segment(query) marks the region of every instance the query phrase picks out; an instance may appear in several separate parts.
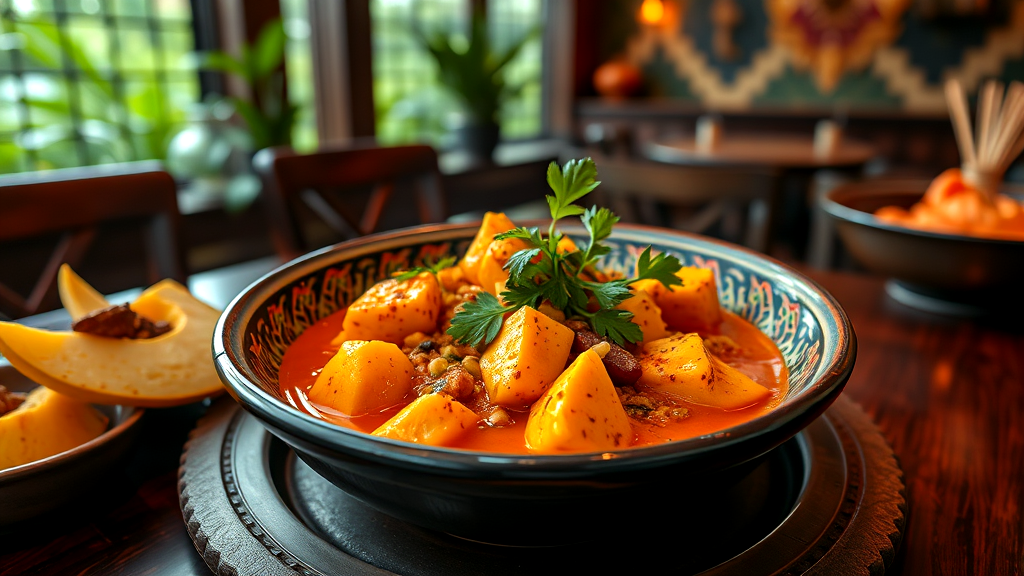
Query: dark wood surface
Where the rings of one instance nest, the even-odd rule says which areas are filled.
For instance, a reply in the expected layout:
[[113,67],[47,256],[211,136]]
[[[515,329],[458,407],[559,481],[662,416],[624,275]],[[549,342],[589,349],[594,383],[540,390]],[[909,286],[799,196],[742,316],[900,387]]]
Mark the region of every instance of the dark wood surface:
[[[859,351],[855,371],[843,394],[860,403],[880,426],[902,463],[910,505],[909,524],[892,572],[904,574],[1021,574],[1024,551],[1024,329],[991,322],[953,320],[912,311],[886,297],[881,279],[844,273],[811,271],[810,275],[836,296],[850,315],[858,335]],[[196,405],[166,410],[152,410],[136,458],[123,470],[111,470],[111,490],[78,509],[0,540],[0,574],[145,574],[165,576],[205,575],[210,573],[192,544],[181,517],[176,492],[178,457],[188,431],[204,406]],[[273,264],[269,262],[208,273],[201,278],[208,290],[217,285],[220,305]]]
[[694,138],[674,138],[653,142],[648,145],[646,152],[649,157],[657,161],[697,166],[746,167],[790,169],[860,168],[876,155],[875,148],[866,143],[844,139],[839,141],[834,151],[820,155],[816,153],[814,140],[811,136],[779,134],[768,135],[754,134],[727,134],[721,135],[721,142],[710,149],[701,149]]

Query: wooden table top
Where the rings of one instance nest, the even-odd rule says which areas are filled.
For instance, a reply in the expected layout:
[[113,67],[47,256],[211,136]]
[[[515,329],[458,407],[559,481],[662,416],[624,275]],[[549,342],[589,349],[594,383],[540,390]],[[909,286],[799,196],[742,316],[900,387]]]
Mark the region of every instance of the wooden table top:
[[[1021,574],[1024,548],[1024,330],[932,316],[905,308],[886,297],[881,279],[845,273],[807,272],[837,297],[855,325],[859,346],[856,368],[843,394],[864,405],[893,445],[904,471],[910,505],[908,528],[892,572],[908,574]],[[19,574],[145,574],[163,576],[208,575],[208,569],[189,538],[179,510],[176,485],[178,460],[183,442],[202,405],[150,411],[138,455],[127,470],[111,471],[111,491],[43,526],[33,526],[0,541],[0,576]],[[217,288],[220,306],[271,265],[263,265],[209,273],[200,278],[208,289]]]
[[690,165],[738,166],[783,169],[855,168],[862,166],[877,154],[876,149],[870,144],[845,138],[839,141],[834,151],[827,155],[815,154],[813,137],[787,134],[772,135],[758,134],[733,134],[725,133],[714,147],[706,150],[699,147],[694,138],[676,138],[648,143],[645,152],[650,159],[667,163]]

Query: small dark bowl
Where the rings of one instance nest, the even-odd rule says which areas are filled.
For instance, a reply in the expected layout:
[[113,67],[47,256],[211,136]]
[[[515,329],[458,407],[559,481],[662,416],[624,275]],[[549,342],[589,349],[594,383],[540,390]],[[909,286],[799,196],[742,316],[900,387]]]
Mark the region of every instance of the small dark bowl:
[[[109,418],[108,430],[95,439],[53,456],[0,471],[0,534],[13,532],[26,522],[57,511],[81,500],[93,497],[93,492],[129,454],[138,430],[138,423],[145,410],[126,406],[112,406],[94,405]],[[14,392],[28,392],[37,387],[36,383],[21,374],[5,360],[0,359],[0,384]]]
[[[323,477],[372,507],[405,521],[472,540],[513,545],[548,545],[583,540],[602,530],[633,531],[637,518],[691,512],[713,500],[718,487],[734,484],[766,454],[801,430],[829,406],[842,389],[854,365],[856,345],[853,328],[837,301],[812,281],[784,265],[740,247],[674,231],[621,225],[609,242],[614,248],[604,264],[610,269],[631,270],[642,246],[677,254],[684,262],[716,270],[722,305],[752,321],[779,345],[790,371],[790,389],[778,408],[749,422],[713,434],[659,445],[611,452],[564,455],[509,455],[427,447],[375,437],[333,425],[295,410],[280,397],[277,375],[282,355],[305,327],[342,307],[389,273],[444,254],[462,254],[476,232],[477,224],[427,226],[361,238],[306,255],[275,270],[247,288],[226,308],[214,333],[216,366],[231,395]],[[585,232],[579,225],[562,227],[569,234],[580,238]]]
[[982,316],[1007,313],[1006,304],[1024,280],[1024,242],[925,231],[883,222],[872,214],[883,206],[910,207],[921,199],[929,184],[930,180],[866,180],[839,186],[823,198],[821,207],[834,221],[842,243],[856,261],[870,271],[889,279],[886,289],[893,298],[907,305],[932,312],[963,316]]

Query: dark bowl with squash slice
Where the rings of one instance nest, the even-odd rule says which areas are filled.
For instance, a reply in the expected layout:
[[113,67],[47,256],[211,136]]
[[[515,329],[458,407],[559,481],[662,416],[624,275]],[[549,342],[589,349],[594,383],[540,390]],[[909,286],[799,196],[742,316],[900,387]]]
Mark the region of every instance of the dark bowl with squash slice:
[[[629,271],[645,246],[677,256],[685,264],[714,269],[722,307],[746,319],[777,344],[789,371],[789,389],[775,408],[747,422],[706,435],[649,446],[603,452],[556,455],[516,455],[431,447],[383,438],[341,427],[296,410],[282,397],[277,376],[286,350],[307,327],[346,306],[374,283],[398,271],[442,256],[463,254],[477,231],[477,224],[439,224],[371,235],[316,251],[285,264],[252,284],[227,306],[215,330],[213,347],[217,369],[231,396],[319,474],[360,501],[400,520],[474,541],[527,546],[565,544],[616,531],[633,538],[643,518],[705,518],[736,512],[719,501],[769,453],[816,419],[839,395],[853,369],[857,342],[852,325],[837,301],[816,283],[786,265],[742,247],[676,231],[620,224],[607,242],[613,250],[602,262],[607,270]],[[580,239],[587,234],[581,225],[561,225],[560,231]]]
[[[95,415],[67,406],[68,398],[46,397],[31,418],[0,423],[0,434],[12,439],[30,429],[34,433],[60,435],[59,440],[18,438],[19,442],[0,442],[0,449],[16,449],[23,444],[57,443],[67,445],[75,437],[92,437],[86,441],[45,457],[29,460],[15,466],[0,468],[0,535],[11,534],[31,528],[37,522],[65,521],[78,503],[91,501],[110,480],[110,471],[124,464],[134,445],[144,409],[121,405],[92,405]],[[0,358],[0,384],[10,392],[26,394],[39,389],[37,384],[13,368],[6,359]],[[93,437],[88,430],[100,418],[104,419],[101,432]],[[24,446],[22,450],[40,450]]]

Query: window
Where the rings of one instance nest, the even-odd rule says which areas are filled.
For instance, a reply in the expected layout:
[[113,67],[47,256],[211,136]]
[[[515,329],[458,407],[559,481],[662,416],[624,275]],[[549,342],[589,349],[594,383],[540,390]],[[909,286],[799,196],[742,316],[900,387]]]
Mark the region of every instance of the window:
[[189,0],[0,0],[0,173],[157,158],[163,158],[168,141],[200,96],[199,79],[188,55],[195,49]]
[[[458,119],[460,103],[437,82],[437,65],[415,42],[409,31],[414,25],[428,32],[439,31],[467,36],[471,10],[469,0],[370,0],[373,50],[372,56],[377,139],[384,144],[422,141],[444,148],[447,144],[445,135]],[[501,109],[500,120],[503,139],[538,137],[542,132],[541,93],[542,42],[539,34],[527,43],[506,69],[505,77],[513,84],[522,84],[522,89]],[[486,9],[489,36],[496,49],[502,50],[543,21],[543,0],[490,0]]]
[[299,150],[313,150],[317,143],[317,130],[314,112],[314,89],[312,75],[312,64],[310,40],[310,27],[308,11],[308,0],[281,0],[281,11],[285,32],[287,36],[285,63],[289,101],[299,108],[296,124],[293,130],[293,147]]

